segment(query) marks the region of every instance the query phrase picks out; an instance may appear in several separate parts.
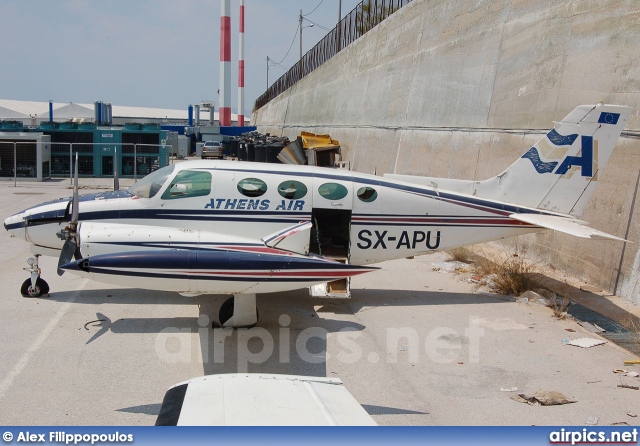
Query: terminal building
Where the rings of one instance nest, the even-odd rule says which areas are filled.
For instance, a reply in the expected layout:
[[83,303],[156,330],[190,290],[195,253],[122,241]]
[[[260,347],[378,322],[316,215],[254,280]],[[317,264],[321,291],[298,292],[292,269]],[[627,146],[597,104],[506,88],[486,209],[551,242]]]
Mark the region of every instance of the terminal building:
[[[186,157],[196,153],[197,142],[211,140],[222,141],[232,136],[254,130],[256,127],[220,127],[213,103],[198,104],[183,110],[120,106],[98,101],[93,104],[85,104],[0,100],[0,177],[26,177],[40,181],[52,177],[68,177],[73,170],[74,154],[78,152],[78,170],[81,177],[113,177],[115,166],[122,177],[140,177],[168,164],[171,156]],[[232,115],[232,125],[237,119],[237,115]]]

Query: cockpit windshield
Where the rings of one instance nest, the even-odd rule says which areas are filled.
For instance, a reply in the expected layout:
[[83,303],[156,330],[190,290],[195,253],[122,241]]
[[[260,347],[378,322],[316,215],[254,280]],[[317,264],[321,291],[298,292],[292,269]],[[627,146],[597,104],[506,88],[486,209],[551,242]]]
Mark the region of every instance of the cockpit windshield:
[[169,165],[153,172],[140,180],[127,190],[130,194],[144,198],[151,198],[155,196],[165,183],[174,170],[175,165]]

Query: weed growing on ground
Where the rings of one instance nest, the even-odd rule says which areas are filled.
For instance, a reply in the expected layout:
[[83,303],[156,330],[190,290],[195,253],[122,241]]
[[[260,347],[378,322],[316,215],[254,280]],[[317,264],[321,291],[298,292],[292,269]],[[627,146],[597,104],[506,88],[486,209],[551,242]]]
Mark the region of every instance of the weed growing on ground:
[[640,323],[637,318],[630,314],[627,314],[620,319],[619,322],[628,332],[633,341],[636,345],[640,346]]
[[448,252],[449,256],[450,256],[452,261],[456,261],[469,264],[472,263],[471,253],[467,249],[463,248],[455,248]]
[[568,310],[571,304],[570,300],[566,296],[561,296],[563,297],[551,298],[548,307],[552,309],[553,317],[560,319],[566,319],[569,317]]
[[485,277],[490,278],[496,291],[502,294],[518,296],[526,291],[541,288],[540,284],[535,280],[535,274],[537,270],[536,265],[525,260],[524,255],[524,250],[521,248],[512,253],[505,252],[501,255],[485,256],[475,263],[475,272],[479,275]]

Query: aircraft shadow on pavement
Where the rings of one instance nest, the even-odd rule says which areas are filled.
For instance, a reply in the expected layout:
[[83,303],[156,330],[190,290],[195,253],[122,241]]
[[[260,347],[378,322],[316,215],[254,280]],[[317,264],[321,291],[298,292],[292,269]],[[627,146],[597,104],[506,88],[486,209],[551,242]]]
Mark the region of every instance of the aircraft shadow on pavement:
[[[111,320],[108,314],[96,313],[96,319],[89,327],[94,329],[86,345],[106,334],[146,334],[161,333],[170,328],[182,332],[198,333],[204,373],[209,374],[248,372],[326,376],[327,334],[345,331],[363,331],[365,326],[356,322],[340,319],[355,315],[365,307],[379,306],[400,307],[439,305],[493,304],[510,301],[505,297],[468,293],[452,293],[436,291],[353,289],[351,299],[326,299],[309,297],[306,289],[258,296],[259,323],[256,328],[235,330],[211,327],[218,319],[219,308],[228,296],[216,296],[184,297],[172,292],[153,292],[141,290],[116,289],[83,291],[74,299],[68,299],[76,303],[86,304],[123,303],[167,304],[194,305],[194,317],[136,317]],[[54,297],[61,301],[68,293],[57,293]],[[318,316],[325,313],[333,313],[328,318]]]
[[84,327],[89,330],[91,327],[100,329],[85,343],[89,344],[108,332],[115,334],[149,334],[160,333],[169,329],[179,332],[196,332],[200,327],[198,323],[198,318],[192,317],[143,318],[123,318],[112,321],[108,316],[98,312],[94,321],[88,322]]
[[156,403],[154,404],[149,404],[129,407],[125,408],[117,409],[118,412],[122,412],[138,414],[143,414],[156,416],[160,413],[161,403]]
[[104,289],[73,291],[67,291],[53,292],[45,299],[62,302],[72,302],[80,304],[101,304],[154,305],[197,305],[197,298],[182,296],[175,292],[122,288],[115,289]]
[[443,291],[424,290],[426,291],[406,290],[364,289],[352,289],[352,298],[344,301],[334,301],[339,303],[344,302],[351,312],[356,312],[366,306],[385,306],[396,307],[419,306],[442,305],[468,305],[506,303],[513,301],[505,296],[499,295],[480,294],[472,293],[454,293]]
[[366,410],[369,415],[425,415],[430,414],[427,412],[417,411],[413,410],[397,408],[382,406],[374,405],[362,404],[362,407]]
[[[327,334],[344,330],[361,331],[366,327],[355,322],[319,318],[314,308],[318,303],[318,299],[309,298],[306,289],[274,294],[258,295],[258,303],[259,321],[257,327],[250,329],[229,329],[217,328],[199,332],[201,352],[203,360],[204,374],[237,373],[249,372],[253,373],[284,374],[325,377],[327,373],[326,368]],[[210,300],[200,304],[200,315],[212,316],[217,314],[223,300],[216,301]]]

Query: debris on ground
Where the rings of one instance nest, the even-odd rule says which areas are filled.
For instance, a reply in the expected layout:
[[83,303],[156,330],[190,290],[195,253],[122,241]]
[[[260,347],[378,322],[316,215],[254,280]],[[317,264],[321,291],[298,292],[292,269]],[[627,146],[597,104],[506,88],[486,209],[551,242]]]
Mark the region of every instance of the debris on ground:
[[615,369],[614,368],[613,373],[618,374],[621,376],[635,377],[639,377],[640,375],[640,373],[633,371],[629,371],[622,369]]
[[629,411],[629,412],[626,413],[626,415],[633,418],[637,418],[638,416],[638,415],[633,413]]
[[497,275],[495,274],[490,274],[484,278],[485,285],[488,289],[492,290],[496,288],[495,280],[497,279]]
[[586,419],[588,420],[585,421],[585,425],[597,425],[599,420],[599,418],[595,416],[592,416]]
[[638,386],[633,386],[624,384],[620,384],[616,386],[620,388],[625,388],[635,390],[640,390],[640,387]]
[[431,264],[435,267],[431,270],[435,271],[450,272],[450,273],[457,272],[469,272],[469,266],[467,263],[456,261],[440,261],[438,262],[434,262]]
[[518,390],[518,387],[512,387],[510,388],[500,388],[500,391],[505,392],[513,392]]
[[588,322],[582,321],[578,321],[579,326],[580,325],[588,331],[592,333],[596,333],[605,332],[606,330],[600,327],[596,324],[592,324]]
[[567,345],[570,345],[579,347],[584,348],[588,348],[604,344],[607,342],[603,340],[594,339],[590,338],[580,338],[568,342]]
[[509,397],[515,401],[529,404],[530,405],[540,405],[544,406],[561,405],[578,402],[577,401],[569,398],[559,392],[539,390],[530,395],[524,394],[520,394]]
[[624,363],[625,365],[629,365],[640,364],[640,360],[625,360]]
[[522,303],[530,303],[539,305],[544,306],[550,306],[551,300],[534,291],[526,291],[519,296],[518,303],[523,299],[527,299],[522,301]]

